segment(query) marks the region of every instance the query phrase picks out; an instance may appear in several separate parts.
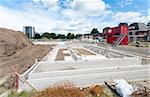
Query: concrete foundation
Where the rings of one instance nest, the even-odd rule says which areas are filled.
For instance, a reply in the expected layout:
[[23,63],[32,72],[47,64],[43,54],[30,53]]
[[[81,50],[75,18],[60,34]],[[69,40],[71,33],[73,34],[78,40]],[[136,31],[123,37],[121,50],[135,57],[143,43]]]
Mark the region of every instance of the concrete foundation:
[[[32,90],[31,86],[39,90],[47,87],[60,81],[67,80],[74,82],[77,85],[84,86],[92,84],[101,83],[102,83],[107,80],[118,79],[134,80],[143,79],[148,79],[150,65],[141,65],[141,58],[139,57],[133,56],[129,54],[125,54],[109,50],[101,49],[103,48],[96,48],[95,44],[93,49],[93,45],[89,46],[83,44],[81,45],[65,44],[57,45],[42,61],[38,62],[34,65],[26,72],[24,74],[20,75],[20,78],[27,81],[30,85],[29,85],[25,82],[19,81],[19,90]],[[67,52],[68,53],[69,52],[71,56],[68,58],[72,58],[70,59],[69,60],[66,56],[64,61],[56,61],[54,60],[59,49],[61,49],[64,48],[68,50],[63,53]],[[76,52],[76,51],[73,50],[76,48],[83,48],[95,54],[93,55],[87,55],[81,56],[79,57]],[[112,57],[113,56],[120,56],[118,57]],[[104,52],[104,54],[101,53]],[[110,56],[112,56],[111,57],[107,57]],[[106,54],[107,51],[107,56]]]

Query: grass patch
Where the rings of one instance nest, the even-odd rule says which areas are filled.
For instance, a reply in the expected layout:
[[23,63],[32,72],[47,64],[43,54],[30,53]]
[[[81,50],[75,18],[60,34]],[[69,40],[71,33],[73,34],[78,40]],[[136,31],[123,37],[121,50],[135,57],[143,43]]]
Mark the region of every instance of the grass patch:
[[25,91],[18,93],[13,91],[7,96],[10,97],[30,97],[30,94],[26,91]]

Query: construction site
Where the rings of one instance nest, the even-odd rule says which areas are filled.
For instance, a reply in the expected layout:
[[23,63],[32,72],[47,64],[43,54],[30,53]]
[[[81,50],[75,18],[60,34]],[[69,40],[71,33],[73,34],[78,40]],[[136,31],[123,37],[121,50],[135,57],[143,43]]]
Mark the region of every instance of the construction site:
[[[139,57],[128,53],[125,53],[109,49],[109,50],[102,48],[92,44],[81,43],[67,42],[68,43],[63,42],[59,42],[57,43],[51,44],[56,45],[53,49],[53,50],[49,52],[46,57],[42,59],[42,61],[36,63],[26,72],[21,76],[26,79],[31,83],[38,89],[40,89],[44,88],[48,85],[52,85],[54,83],[58,81],[58,82],[62,80],[67,80],[74,81],[76,84],[81,85],[95,84],[99,82],[100,83],[104,82],[106,80],[111,80],[115,78],[119,79],[122,78],[129,80],[143,79],[147,79],[148,75],[148,71],[149,65],[142,65],[142,58]],[[24,84],[18,89],[23,90],[27,90],[31,87],[25,84],[21,83],[19,84]],[[135,74],[140,73],[137,75]]]
[[[8,94],[13,95],[12,97],[116,97],[123,96],[117,92],[116,87],[118,81],[126,83],[127,85],[131,85],[133,90],[130,97],[149,97],[150,93],[150,87],[149,89],[150,81],[149,77],[150,75],[149,71],[150,65],[150,52],[149,47],[142,47],[138,48],[133,46],[127,46],[127,34],[122,35],[112,42],[114,44],[103,43],[95,43],[87,41],[84,41],[77,39],[65,41],[50,41],[40,42],[42,41],[33,42],[26,38],[24,34],[20,32],[15,31],[1,28],[0,33],[6,33],[4,34],[0,34],[0,70],[0,91],[1,97],[7,97]],[[23,93],[27,91],[28,96],[20,96],[10,93],[10,91],[15,91],[13,90]]]
[[[146,97],[150,94],[150,90],[149,86],[150,82],[149,76],[150,60],[149,52],[150,53],[149,47],[143,47],[139,48],[131,46],[127,46],[126,41],[127,43],[126,33],[117,39],[113,44],[104,43],[94,43],[87,41],[78,40],[78,39],[66,41],[55,41],[43,42],[39,41],[37,42],[33,42],[26,38],[24,34],[13,30],[5,29],[1,28],[0,31],[0,39],[0,79],[0,91],[1,97],[5,97],[14,89],[20,92],[24,91],[28,91],[31,97],[117,97],[121,94],[117,94],[117,92],[114,92],[115,88],[112,88],[115,80],[124,80],[132,85],[134,90],[132,93],[132,97]],[[15,95],[17,96],[12,97],[25,97]],[[32,91],[36,91],[35,93],[30,92]]]
[[150,97],[150,11],[149,0],[0,0],[0,97]]

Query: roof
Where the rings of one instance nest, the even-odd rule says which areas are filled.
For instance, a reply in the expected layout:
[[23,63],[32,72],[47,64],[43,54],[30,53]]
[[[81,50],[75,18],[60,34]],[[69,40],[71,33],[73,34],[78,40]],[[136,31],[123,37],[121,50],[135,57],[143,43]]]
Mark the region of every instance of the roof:
[[133,30],[142,31],[148,31],[148,26],[146,24],[142,23],[133,23],[129,25],[129,30]]

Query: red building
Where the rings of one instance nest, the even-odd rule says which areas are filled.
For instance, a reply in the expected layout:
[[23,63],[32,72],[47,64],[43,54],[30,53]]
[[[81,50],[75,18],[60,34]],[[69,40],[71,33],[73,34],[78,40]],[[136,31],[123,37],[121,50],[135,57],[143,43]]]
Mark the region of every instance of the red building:
[[105,39],[106,37],[107,43],[121,45],[128,45],[128,25],[124,23],[123,23],[119,24],[119,25],[120,26],[111,28],[108,27],[104,29],[103,28],[103,32],[105,36],[104,35]]

